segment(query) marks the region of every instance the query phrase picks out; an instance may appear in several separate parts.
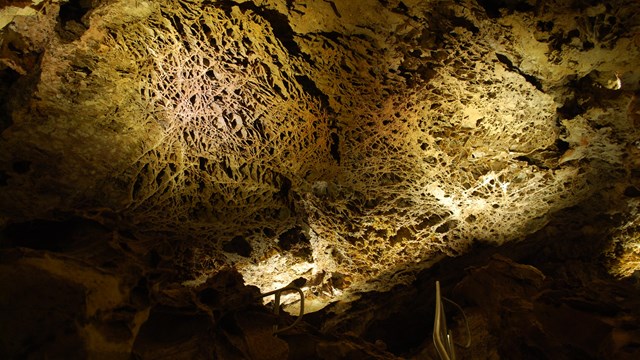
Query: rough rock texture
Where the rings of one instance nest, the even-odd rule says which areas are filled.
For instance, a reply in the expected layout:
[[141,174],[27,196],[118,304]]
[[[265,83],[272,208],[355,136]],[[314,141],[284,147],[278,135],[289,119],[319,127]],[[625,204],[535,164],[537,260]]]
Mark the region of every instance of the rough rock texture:
[[[574,228],[582,235],[575,240],[611,277],[636,279],[640,271],[640,4],[635,1],[436,1],[140,0],[0,1],[0,215],[2,255],[0,278],[14,289],[2,298],[13,324],[22,318],[19,299],[26,296],[36,303],[43,293],[42,284],[54,284],[69,291],[51,302],[64,305],[46,327],[69,328],[60,341],[45,332],[29,337],[48,308],[38,305],[16,337],[1,346],[12,354],[26,354],[32,341],[46,354],[83,345],[87,354],[136,354],[153,359],[183,346],[194,354],[251,357],[256,348],[240,338],[206,338],[211,329],[225,322],[197,300],[204,287],[217,287],[223,273],[238,272],[245,283],[266,292],[298,280],[303,282],[308,313],[340,300],[330,311],[338,313],[361,294],[413,283],[417,274],[447,257],[472,255],[476,248],[544,238],[564,243],[563,228]],[[347,359],[350,351],[375,351],[355,340],[337,345],[323,333],[304,341],[339,347]],[[156,321],[161,329],[178,322],[185,330],[163,342],[152,328]],[[243,327],[241,318],[232,318],[234,336],[263,330]],[[292,312],[296,311],[295,297],[285,296]],[[286,351],[273,347],[276,359]]]
[[[187,287],[171,281],[171,277],[159,270],[147,272],[143,278],[137,271],[145,264],[134,264],[131,260],[117,259],[119,265],[90,262],[80,263],[66,254],[28,250],[4,251],[0,273],[3,290],[0,300],[2,312],[0,351],[4,358],[127,359],[131,358],[150,359],[349,359],[356,358],[377,359],[393,359],[395,356],[357,338],[345,336],[337,337],[320,333],[306,325],[297,327],[278,337],[273,336],[271,327],[279,321],[283,327],[293,320],[286,317],[278,319],[260,303],[258,288],[244,286],[240,273],[223,270],[198,287]],[[102,249],[102,257],[106,258],[107,249]],[[129,281],[141,278],[136,284]]]
[[[499,247],[477,247],[467,255],[442,261],[430,269],[419,274],[416,281],[409,286],[400,285],[386,293],[369,293],[346,307],[336,304],[324,309],[317,325],[326,333],[349,333],[382,346],[397,355],[410,359],[437,358],[432,339],[434,308],[434,282],[439,279],[443,287],[443,295],[458,303],[466,314],[471,334],[471,348],[457,347],[458,357],[465,359],[636,359],[640,354],[640,328],[637,320],[640,315],[640,283],[637,278],[616,279],[611,276],[602,262],[606,248],[611,245],[602,236],[612,224],[610,219],[593,215],[593,211],[577,213],[573,210],[562,211],[562,220],[554,220],[545,229],[534,234],[524,241]],[[464,344],[468,338],[462,314],[455,307],[445,303],[449,326],[457,343]],[[565,226],[564,219],[574,216],[579,219],[571,226]]]

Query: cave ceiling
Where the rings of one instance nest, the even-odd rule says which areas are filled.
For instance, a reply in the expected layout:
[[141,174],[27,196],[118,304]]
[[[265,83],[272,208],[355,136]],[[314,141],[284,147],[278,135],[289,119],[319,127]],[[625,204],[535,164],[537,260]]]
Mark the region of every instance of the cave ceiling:
[[[143,259],[133,274],[159,268],[173,273],[182,285],[199,286],[223,269],[235,268],[247,283],[267,292],[304,277],[308,311],[373,290],[382,291],[413,281],[415,274],[445,257],[464,255],[478,245],[497,245],[521,240],[542,229],[563,210],[586,206],[617,222],[605,235],[611,240],[610,269],[615,276],[630,276],[640,269],[640,141],[640,3],[631,1],[416,1],[234,0],[81,1],[4,1],[0,10],[0,220],[4,228],[20,231],[22,224],[91,221],[112,231],[104,241],[128,258]],[[28,261],[29,266],[57,266],[55,258]],[[77,257],[86,262],[98,256],[82,250]],[[56,243],[35,246],[51,251]],[[105,286],[117,286],[105,278]]]

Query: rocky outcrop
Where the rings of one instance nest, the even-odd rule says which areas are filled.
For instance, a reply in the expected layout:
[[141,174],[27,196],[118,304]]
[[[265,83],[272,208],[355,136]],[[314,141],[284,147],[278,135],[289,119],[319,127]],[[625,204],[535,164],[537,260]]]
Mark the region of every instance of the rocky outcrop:
[[[519,239],[541,228],[558,212],[603,191],[633,221],[637,136],[634,105],[638,84],[635,6],[616,2],[606,5],[576,5],[548,2],[491,5],[484,2],[384,2],[368,1],[291,3],[287,2],[51,2],[45,1],[9,18],[3,29],[3,91],[2,184],[0,191],[5,222],[78,217],[93,219],[109,227],[134,233],[137,238],[171,243],[174,265],[191,269],[184,279],[198,285],[216,271],[203,263],[222,262],[239,270],[248,282],[267,292],[303,276],[318,288],[307,293],[319,306],[361,291],[382,290],[410,281],[415,273],[445,255],[463,254],[476,242],[501,243]],[[633,259],[637,240],[621,240],[620,248]]]
[[273,326],[279,323],[284,326],[293,321],[289,315],[277,317],[261,304],[258,288],[244,286],[241,274],[225,269],[195,289],[177,283],[160,268],[149,267],[130,258],[120,256],[131,252],[93,246],[91,259],[81,262],[75,259],[79,252],[54,252],[46,250],[3,250],[0,273],[3,292],[0,301],[2,312],[0,351],[4,358],[128,359],[132,357],[146,359],[348,359],[358,358],[375,359],[393,359],[393,355],[353,336],[333,336],[324,334],[304,323],[277,336],[273,332]]
[[[627,1],[439,1],[298,1],[272,0],[52,1],[0,1],[0,211],[2,280],[12,289],[4,299],[12,325],[22,329],[2,346],[12,354],[24,354],[34,341],[41,354],[84,346],[85,355],[134,353],[155,358],[186,348],[185,354],[254,357],[266,340],[266,325],[246,325],[246,316],[273,321],[254,297],[294,282],[302,286],[308,313],[338,302],[330,311],[338,313],[358,298],[416,284],[428,270],[452,256],[468,257],[486,246],[509,246],[523,240],[573,245],[538,247],[547,257],[572,251],[577,243],[601,268],[580,278],[582,290],[593,280],[636,279],[640,270],[639,176],[640,4]],[[270,347],[271,355],[337,353],[376,356],[406,355],[407,346],[419,346],[417,340],[386,340],[388,353],[361,329],[355,332],[368,341],[333,339],[331,317],[311,325],[326,330],[300,330],[301,349],[284,339]],[[543,297],[547,282],[519,294],[526,309],[569,301],[562,295]],[[491,334],[509,324],[489,319],[482,308],[507,306],[500,301],[476,304],[471,319]],[[47,282],[66,290],[51,296],[54,307],[28,312],[20,309],[36,306]],[[213,306],[202,299],[219,299],[217,285],[233,278],[230,292],[247,296]],[[63,338],[45,330],[31,338],[41,317],[59,307],[59,314],[45,327],[67,329]],[[589,317],[606,336],[602,321],[619,330],[619,318]],[[557,354],[555,341],[545,340],[531,345]],[[548,278],[561,278],[540,261],[533,266]],[[587,342],[572,344],[589,356],[598,356]],[[610,352],[623,354],[618,337],[605,346]],[[157,328],[176,326],[176,334],[163,339]],[[230,329],[222,338],[208,334],[228,322]],[[550,320],[519,308],[521,319]],[[288,311],[297,312],[296,297],[283,297]],[[248,307],[237,315],[222,316],[235,305]],[[419,322],[419,334],[429,333],[428,322]],[[566,241],[565,228],[577,235]]]
[[[433,330],[435,281],[446,279],[445,295],[460,304],[461,310],[445,301],[446,311],[456,344],[457,357],[465,359],[636,359],[640,353],[640,329],[637,325],[640,291],[639,282],[615,280],[592,264],[575,260],[564,266],[557,267],[558,273],[545,274],[534,266],[517,263],[499,253],[504,252],[514,254],[514,249],[500,249],[481,252],[473,259],[456,259],[420,276],[411,287],[399,287],[388,293],[365,295],[347,310],[342,309],[337,313],[326,311],[323,325],[326,332],[354,334],[370,342],[382,345],[397,355],[410,359],[438,358],[431,335]],[[465,270],[459,269],[460,265],[472,265]],[[469,348],[464,347],[469,339]]]

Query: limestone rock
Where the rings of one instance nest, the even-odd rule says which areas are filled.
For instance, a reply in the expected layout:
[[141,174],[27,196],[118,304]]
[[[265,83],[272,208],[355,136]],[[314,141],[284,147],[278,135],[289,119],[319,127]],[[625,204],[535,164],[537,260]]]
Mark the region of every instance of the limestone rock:
[[[62,1],[0,2],[0,219],[4,281],[33,275],[34,285],[49,281],[71,290],[54,302],[76,304],[82,316],[76,318],[65,305],[51,326],[74,318],[62,351],[81,341],[87,350],[126,354],[136,347],[146,357],[158,357],[153,332],[143,321],[193,324],[171,340],[195,356],[209,356],[220,349],[245,356],[263,345],[259,328],[246,328],[255,344],[246,346],[242,336],[220,340],[201,333],[220,326],[217,311],[237,311],[233,304],[258,306],[254,295],[301,282],[309,313],[336,302],[335,313],[368,292],[383,292],[413,283],[417,275],[449,257],[470,255],[478,247],[507,245],[546,234],[564,243],[563,228],[585,235],[582,244],[615,277],[633,279],[639,273],[638,198],[640,164],[638,97],[640,90],[640,3],[618,0],[602,3],[561,0],[534,1],[260,0]],[[319,337],[312,341],[317,352],[368,353],[372,344],[338,343]],[[25,338],[18,334],[6,351],[22,354]],[[196,309],[196,315],[175,314],[160,307]],[[296,296],[282,298],[289,312],[298,311]],[[226,281],[240,293],[232,294],[217,288]],[[273,357],[285,354],[285,345],[273,348]],[[202,339],[210,339],[211,347],[197,347]],[[36,340],[45,350],[47,337]]]

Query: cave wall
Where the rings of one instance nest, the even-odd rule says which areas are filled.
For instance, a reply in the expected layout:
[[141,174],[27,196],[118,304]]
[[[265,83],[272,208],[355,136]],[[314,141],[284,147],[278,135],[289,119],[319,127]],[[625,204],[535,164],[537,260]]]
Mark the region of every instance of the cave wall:
[[[333,302],[355,300],[367,291],[384,291],[414,282],[417,273],[447,257],[465,255],[480,246],[510,244],[538,234],[558,219],[584,227],[584,247],[597,240],[593,257],[616,278],[636,277],[640,269],[639,178],[640,5],[636,2],[544,1],[195,1],[73,1],[0,2],[0,213],[5,281],[20,273],[69,285],[71,293],[94,292],[88,278],[108,282],[104,296],[113,300],[101,308],[105,314],[82,310],[101,325],[119,316],[130,335],[109,336],[111,324],[87,337],[70,336],[70,343],[82,342],[97,351],[131,351],[134,338],[157,300],[132,306],[130,296],[146,288],[144,298],[177,286],[183,294],[197,294],[216,274],[232,269],[264,293],[304,277],[308,312]],[[584,221],[584,212],[608,219],[602,232]],[[81,308],[97,305],[79,295],[69,300]],[[69,265],[80,280],[55,268]]]

